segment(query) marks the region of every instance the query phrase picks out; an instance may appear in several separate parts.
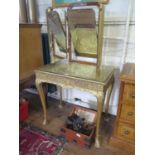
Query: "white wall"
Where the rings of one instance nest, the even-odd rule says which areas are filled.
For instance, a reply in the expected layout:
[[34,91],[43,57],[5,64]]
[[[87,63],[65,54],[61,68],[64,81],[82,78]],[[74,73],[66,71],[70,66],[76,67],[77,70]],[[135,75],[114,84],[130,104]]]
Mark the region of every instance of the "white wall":
[[[133,1],[132,0],[110,0],[110,2],[105,8],[105,21],[104,36],[103,63],[106,65],[111,65],[115,67],[116,68],[115,75],[115,83],[111,99],[109,113],[113,114],[115,115],[117,111],[118,100],[120,81],[119,83],[119,78],[120,68],[122,60],[123,54],[124,43],[126,28],[126,22],[128,11],[129,2]],[[63,95],[64,100],[75,103],[74,98],[79,98],[83,101],[86,102],[81,104],[95,109],[96,109],[96,97],[86,92],[82,92],[78,90],[72,89],[73,90],[68,90],[64,89]],[[135,43],[135,38],[134,34],[135,30],[134,13],[134,0],[131,7],[131,14],[130,20],[129,33],[127,37],[127,50],[126,48],[127,53],[125,58],[125,62],[135,62],[135,53],[134,49]],[[41,1],[43,0],[38,0],[38,6],[39,20],[40,22],[45,24],[46,22],[46,18],[45,11],[47,7],[51,5],[51,0]],[[42,32],[47,32],[46,25],[44,25],[42,29]],[[76,104],[80,104],[82,103],[78,103]]]

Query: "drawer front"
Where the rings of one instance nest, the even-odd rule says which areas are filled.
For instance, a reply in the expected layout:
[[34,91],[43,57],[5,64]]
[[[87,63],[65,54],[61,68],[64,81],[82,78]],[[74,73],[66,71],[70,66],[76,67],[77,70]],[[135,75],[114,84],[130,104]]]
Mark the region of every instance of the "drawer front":
[[122,139],[129,142],[134,142],[135,136],[135,132],[134,127],[129,126],[123,123],[119,123],[118,129],[117,132],[118,136]]
[[120,118],[131,122],[134,123],[135,119],[135,109],[134,105],[129,105],[123,104],[125,105],[122,105],[121,111]]
[[123,97],[123,101],[127,103],[125,104],[134,104],[135,102],[135,85],[129,84],[125,84],[124,89]]

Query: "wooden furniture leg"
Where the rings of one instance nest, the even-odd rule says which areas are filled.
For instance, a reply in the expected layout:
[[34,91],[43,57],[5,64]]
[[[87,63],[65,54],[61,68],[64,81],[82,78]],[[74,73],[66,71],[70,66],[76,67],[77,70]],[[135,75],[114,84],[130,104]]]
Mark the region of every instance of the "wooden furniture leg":
[[103,103],[105,99],[105,94],[104,92],[102,96],[101,94],[97,96],[97,118],[96,127],[96,131],[95,146],[96,148],[100,148],[100,142],[101,142],[99,138],[100,138],[100,125],[101,115],[103,107]]
[[46,104],[46,100],[43,87],[43,83],[37,80],[36,81],[36,86],[41,100],[43,111],[44,116],[43,125],[46,125],[47,121],[47,117]]
[[104,105],[106,105],[105,110],[106,115],[107,114],[109,110],[109,104],[111,95],[113,88],[114,82],[114,78],[113,78],[111,83],[108,89],[106,94],[107,96],[106,100],[106,104]]
[[62,94],[63,89],[60,85],[59,87],[60,91],[59,89],[60,93],[60,97],[59,108],[63,108],[63,103],[62,98],[63,94],[62,96],[63,92]]
[[45,108],[48,108],[48,84],[47,83],[43,83],[42,85],[45,96],[45,102],[47,107]]

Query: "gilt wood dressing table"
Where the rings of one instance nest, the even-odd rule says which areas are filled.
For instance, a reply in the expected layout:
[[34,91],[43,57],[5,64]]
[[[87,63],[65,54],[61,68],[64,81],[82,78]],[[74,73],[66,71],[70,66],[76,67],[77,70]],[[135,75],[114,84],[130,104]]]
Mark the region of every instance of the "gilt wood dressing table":
[[83,91],[86,91],[92,94],[97,97],[97,113],[96,130],[95,145],[98,149],[99,148],[101,144],[100,125],[101,115],[103,108],[103,103],[105,103],[106,107],[105,111],[108,112],[108,110],[109,102],[113,86],[114,80],[114,68],[110,66],[103,66],[101,65],[102,51],[102,41],[103,29],[102,31],[103,25],[103,17],[102,15],[103,11],[102,6],[103,8],[103,4],[101,4],[100,9],[100,17],[101,19],[99,23],[99,28],[98,47],[97,49],[98,53],[98,57],[97,66],[82,63],[72,62],[66,59],[47,65],[35,70],[36,80],[36,86],[38,90],[40,97],[43,109],[44,117],[43,124],[45,125],[47,122],[47,118],[46,103],[45,96],[42,83],[46,83],[55,84],[60,87],[63,88],[72,88],[79,89]]
[[109,66],[105,66],[101,69],[98,71],[95,66],[86,64],[78,64],[74,62],[68,62],[64,60],[65,61],[60,61],[54,64],[47,65],[35,71],[36,77],[36,84],[41,100],[43,108],[44,115],[44,119],[43,124],[47,124],[47,115],[46,108],[45,97],[42,85],[42,83],[48,83],[55,84],[62,87],[63,88],[76,88],[85,91],[89,92],[97,97],[97,112],[96,133],[95,147],[100,147],[100,142],[99,138],[100,136],[99,132],[100,128],[100,123],[101,115],[103,107],[103,103],[105,102],[105,98],[106,92],[111,92],[111,90],[107,91],[109,89],[107,88],[112,89],[112,87],[114,80],[114,68]]

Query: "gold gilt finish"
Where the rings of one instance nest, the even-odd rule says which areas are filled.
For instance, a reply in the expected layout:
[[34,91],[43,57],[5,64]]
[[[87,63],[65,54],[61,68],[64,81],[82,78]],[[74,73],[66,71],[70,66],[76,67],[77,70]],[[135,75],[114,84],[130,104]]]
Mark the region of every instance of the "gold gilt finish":
[[47,117],[46,106],[45,97],[42,86],[42,83],[52,83],[57,85],[61,87],[62,88],[75,88],[80,89],[80,90],[89,92],[97,97],[97,103],[98,101],[97,108],[97,112],[96,133],[96,139],[95,143],[96,147],[100,148],[100,141],[99,137],[100,137],[99,131],[100,127],[100,123],[101,115],[103,107],[103,103],[105,102],[105,97],[106,93],[107,93],[108,102],[107,100],[106,102],[109,103],[110,95],[112,90],[112,86],[114,81],[114,68],[109,66],[105,66],[100,69],[100,70],[96,69],[96,67],[92,65],[75,63],[73,62],[68,62],[64,60],[53,64],[47,65],[35,71],[36,75],[36,84],[41,100],[43,108],[44,115],[44,119],[43,124],[47,124]]
[[99,20],[98,18],[99,23],[98,34],[99,35],[98,38],[97,55],[98,53],[97,60],[97,68],[100,68],[102,64],[102,53],[103,39],[103,26],[104,22],[103,24],[104,20],[104,5],[102,4],[100,4],[99,9]]
[[[47,122],[47,117],[46,104],[45,95],[43,90],[42,83],[50,83],[55,84],[60,87],[60,92],[64,88],[75,88],[80,89],[80,90],[89,92],[95,96],[96,96],[97,100],[97,111],[96,132],[95,145],[98,149],[99,148],[101,144],[100,125],[101,115],[103,107],[103,105],[106,101],[106,107],[105,111],[108,112],[109,103],[110,97],[112,91],[114,80],[114,68],[109,66],[102,66],[102,45],[103,39],[102,41],[103,33],[103,25],[104,9],[104,5],[101,3],[99,3],[99,15],[98,42],[97,55],[98,53],[97,60],[98,58],[97,65],[97,66],[85,64],[82,64],[74,62],[69,62],[66,60],[62,60],[52,64],[42,67],[35,71],[36,77],[36,86],[41,99],[43,109],[44,117],[43,124],[45,125]],[[52,46],[52,39],[50,36],[49,45],[50,43],[50,49]],[[62,95],[61,93],[60,106],[61,108],[62,106]],[[68,37],[68,45],[71,42],[70,37]],[[69,55],[70,59],[71,55]]]
[[98,72],[98,70],[95,65],[82,64],[74,62],[69,62],[66,60],[62,60],[57,62],[56,63],[47,65],[40,68],[38,69],[41,73],[41,71],[50,73],[62,75],[68,77],[76,78],[80,78],[84,80],[90,81],[97,84],[98,83],[104,83],[104,81],[108,78],[109,74],[113,74],[111,72],[113,69],[113,67],[109,66],[103,66]]

